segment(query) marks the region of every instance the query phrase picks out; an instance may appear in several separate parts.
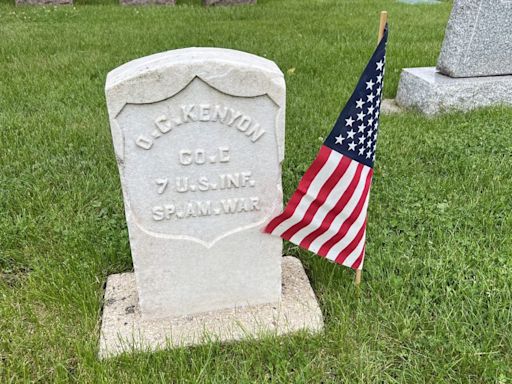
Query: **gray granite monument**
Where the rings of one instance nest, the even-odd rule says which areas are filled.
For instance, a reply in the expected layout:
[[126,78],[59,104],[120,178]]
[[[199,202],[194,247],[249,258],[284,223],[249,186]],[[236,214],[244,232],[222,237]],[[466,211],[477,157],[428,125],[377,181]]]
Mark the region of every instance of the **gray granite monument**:
[[114,148],[120,174],[134,268],[134,272],[109,276],[106,287],[100,343],[100,357],[110,356],[134,348],[160,348],[196,344],[208,339],[229,340],[269,333],[280,334],[301,329],[317,331],[322,328],[322,315],[301,264],[297,259],[282,256],[282,240],[265,234],[261,230],[282,208],[281,166],[284,156],[285,92],[284,76],[274,62],[248,53],[219,48],[188,48],[161,53],[132,61],[110,72],[107,77],[106,94]]
[[418,110],[428,115],[451,111],[465,111],[480,107],[512,103],[512,0],[455,0],[446,31],[443,44],[436,68],[432,67],[404,69],[401,75],[397,93],[396,102],[402,107]]

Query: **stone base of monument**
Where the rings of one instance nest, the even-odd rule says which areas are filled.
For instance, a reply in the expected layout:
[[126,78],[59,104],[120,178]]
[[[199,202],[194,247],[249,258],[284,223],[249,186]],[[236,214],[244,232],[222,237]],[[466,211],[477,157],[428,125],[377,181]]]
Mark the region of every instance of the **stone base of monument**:
[[455,111],[468,111],[476,108],[499,105],[512,105],[512,76],[497,76],[462,78],[454,78],[441,74],[433,67],[424,67],[422,68],[404,68],[401,74],[396,99],[397,104],[403,108],[416,110],[428,115],[434,115],[439,113]]
[[203,0],[203,5],[207,6],[222,5],[231,5],[250,4],[256,4],[257,0]]
[[319,333],[323,328],[323,317],[314,293],[300,261],[292,257],[284,257],[282,264],[282,299],[277,303],[242,307],[173,318],[152,320],[143,319],[139,309],[135,278],[133,273],[116,274],[108,277],[104,301],[99,354],[100,358],[112,357],[124,352],[139,351],[148,351],[201,344],[213,341],[229,341],[273,335],[279,335],[302,330]]

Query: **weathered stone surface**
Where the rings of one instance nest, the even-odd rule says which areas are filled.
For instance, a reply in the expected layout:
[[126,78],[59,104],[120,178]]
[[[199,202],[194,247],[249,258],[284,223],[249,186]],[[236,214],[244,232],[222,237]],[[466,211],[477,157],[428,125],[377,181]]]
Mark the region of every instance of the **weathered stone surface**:
[[394,99],[383,99],[380,108],[381,115],[382,114],[388,115],[400,113],[402,112],[402,108],[398,105]]
[[177,0],[120,0],[120,4],[123,5],[175,5],[176,1]]
[[73,4],[73,0],[16,0],[16,5],[71,5]]
[[440,56],[438,60],[437,67],[441,73],[454,77],[492,76],[512,74],[512,0],[456,0],[448,24]]
[[142,316],[148,319],[162,318],[278,301],[281,295],[281,275],[282,243],[280,239],[262,233],[261,228],[282,208],[281,167],[284,151],[285,87],[283,74],[273,62],[244,52],[213,48],[188,48],[158,54],[132,61],[110,72],[107,78],[106,93],[114,147],[120,172],[133,261]]
[[137,301],[137,292],[134,274],[126,273],[109,276],[105,293],[100,342],[100,357],[105,358],[119,354],[124,351],[143,350],[153,350],[198,344],[209,341],[226,341],[270,335],[278,335],[300,330],[315,332],[321,331],[323,327],[323,317],[307,277],[299,260],[292,257],[284,257],[283,262],[283,284],[282,295],[278,303],[244,307],[173,318],[154,320],[144,320],[141,315],[140,308]]
[[434,115],[441,112],[458,111],[468,111],[476,108],[503,104],[512,105],[512,76],[477,77],[473,78],[452,78],[439,73],[433,66],[424,68],[407,68],[402,71],[397,92],[396,101],[400,107],[417,110],[428,115]]
[[256,4],[257,0],[203,0],[203,4],[207,6],[222,5],[232,5],[251,4]]

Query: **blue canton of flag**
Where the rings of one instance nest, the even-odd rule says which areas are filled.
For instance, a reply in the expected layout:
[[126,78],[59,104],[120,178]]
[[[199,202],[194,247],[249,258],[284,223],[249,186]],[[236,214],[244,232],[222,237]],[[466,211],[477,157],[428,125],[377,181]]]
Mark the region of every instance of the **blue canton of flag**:
[[372,168],[373,166],[378,133],[380,110],[382,96],[387,36],[387,27],[384,35],[362,75],[353,94],[339,116],[332,131],[324,143],[328,147]]
[[263,230],[267,233],[279,236],[332,261],[356,269],[362,269],[365,253],[366,226],[367,212],[379,124],[379,118],[382,95],[387,33],[387,26],[384,34],[360,79],[354,92],[335,123],[334,127],[322,146],[317,156],[302,178],[297,189],[281,214],[271,220]]

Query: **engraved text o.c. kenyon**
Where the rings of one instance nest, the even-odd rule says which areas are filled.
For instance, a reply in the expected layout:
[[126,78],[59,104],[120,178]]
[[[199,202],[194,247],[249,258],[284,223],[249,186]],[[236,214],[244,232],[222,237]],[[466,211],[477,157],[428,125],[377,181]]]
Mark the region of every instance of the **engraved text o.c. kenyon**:
[[203,104],[189,104],[180,106],[180,116],[174,118],[166,115],[160,115],[154,120],[155,130],[149,135],[140,135],[135,140],[136,145],[141,148],[147,150],[151,149],[154,143],[154,140],[169,132],[174,128],[186,123],[197,122],[219,122],[228,127],[234,128],[243,133],[254,143],[261,139],[266,132],[256,120],[241,112],[234,109],[219,105]]

